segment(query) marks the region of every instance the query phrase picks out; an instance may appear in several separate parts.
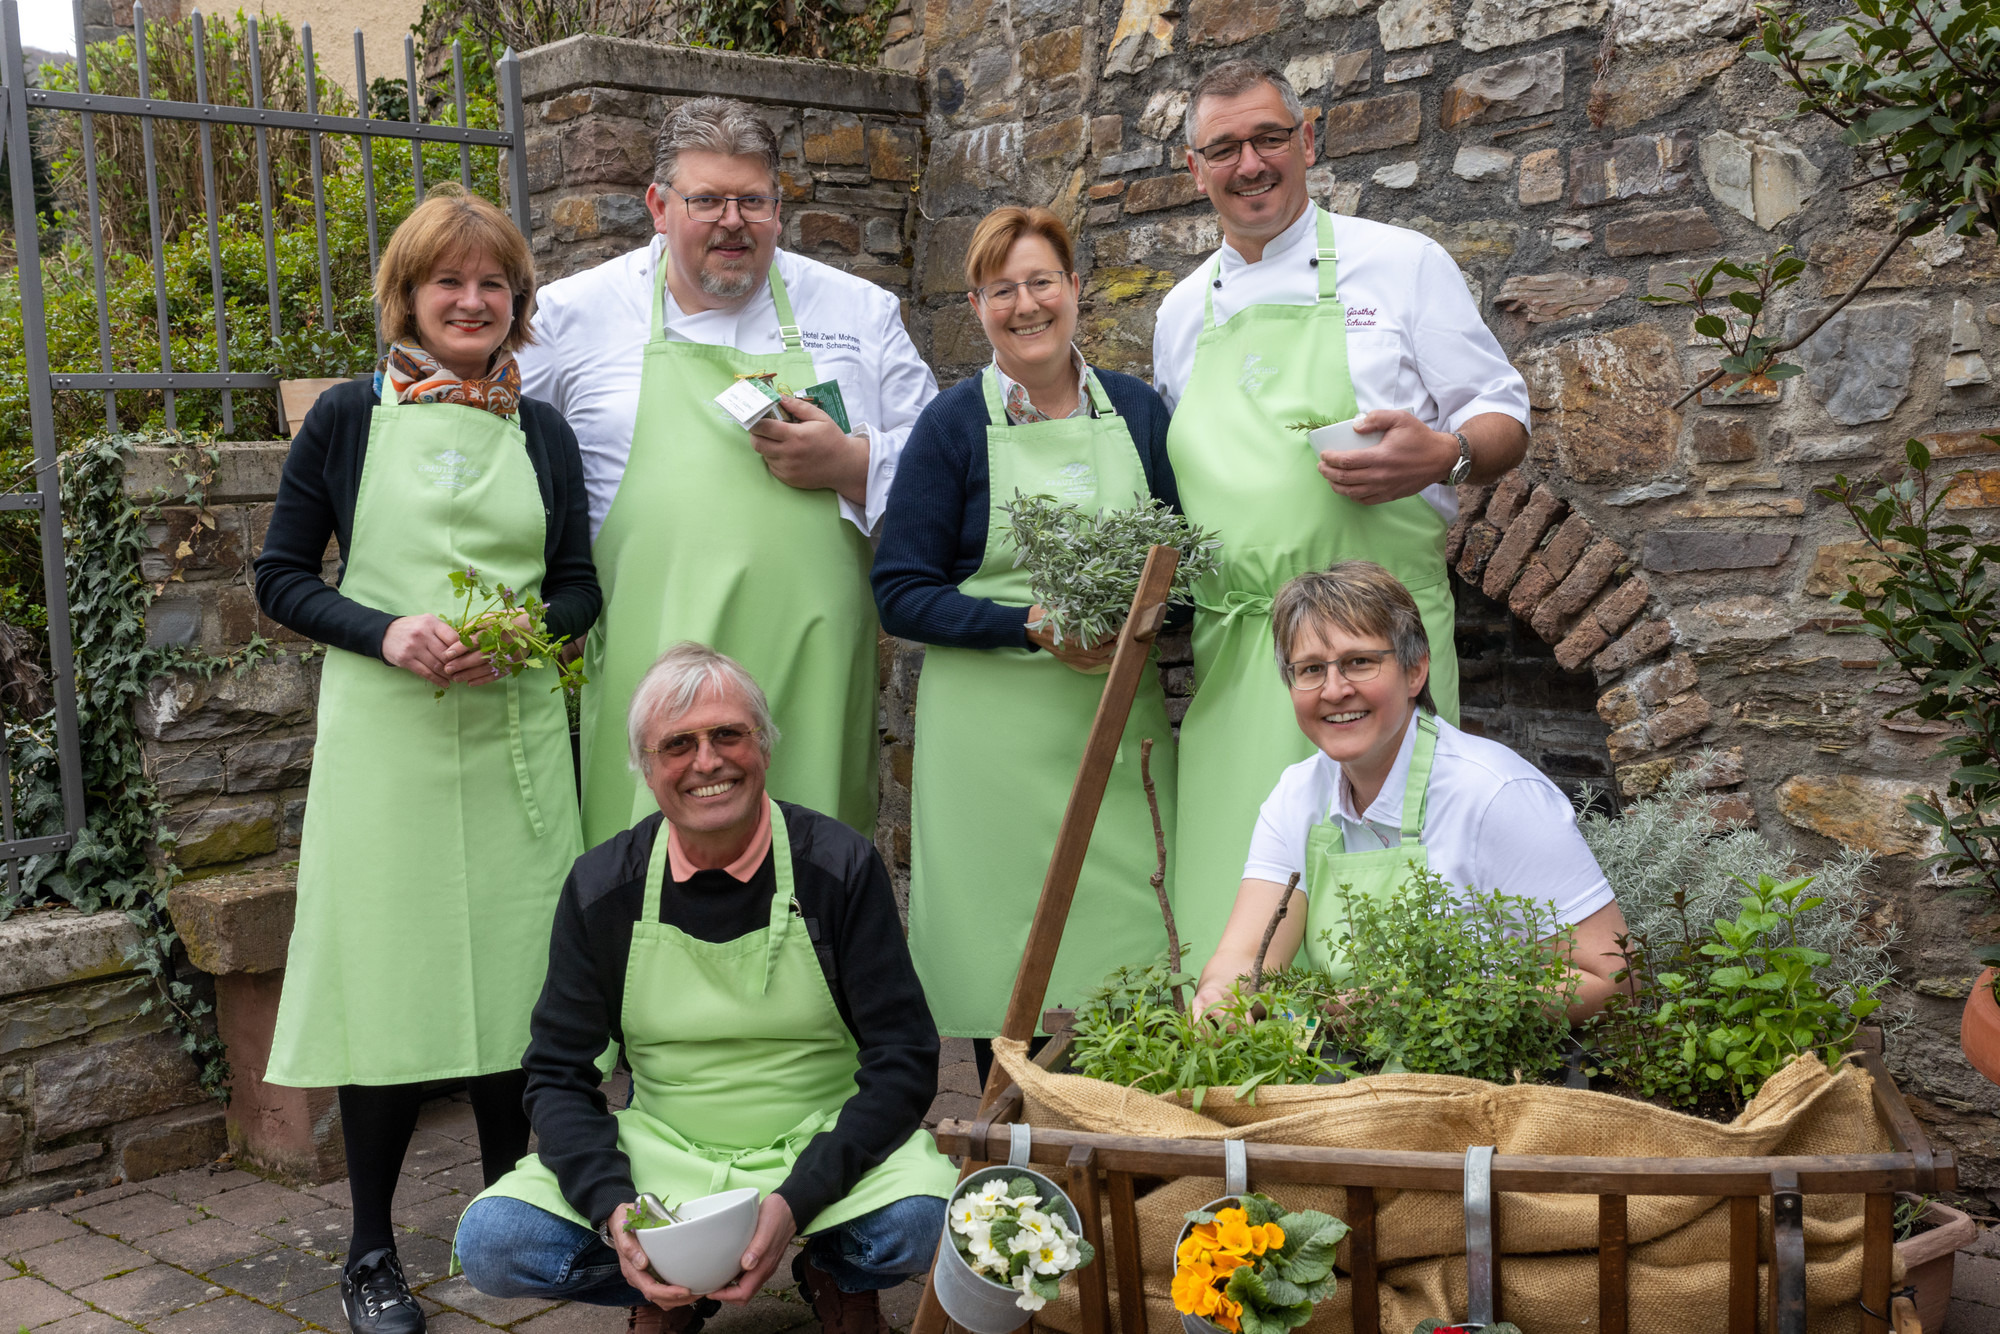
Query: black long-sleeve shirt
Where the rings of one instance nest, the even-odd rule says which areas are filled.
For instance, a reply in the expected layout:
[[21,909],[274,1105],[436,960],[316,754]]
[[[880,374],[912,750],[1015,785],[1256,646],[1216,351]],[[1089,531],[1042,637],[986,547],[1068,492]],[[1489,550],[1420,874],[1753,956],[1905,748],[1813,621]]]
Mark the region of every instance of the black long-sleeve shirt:
[[[981,566],[988,535],[991,484],[986,433],[989,417],[981,376],[975,374],[935,397],[920,416],[901,455],[885,512],[871,578],[883,628],[893,635],[923,643],[972,648],[1036,648],[1026,635],[1027,609],[961,593],[957,587]],[[1098,368],[1098,378],[1130,434],[1152,497],[1178,511],[1180,498],[1165,444],[1171,415],[1163,402],[1143,380]],[[1192,610],[1177,608],[1170,625],[1188,620]],[[1114,507],[1132,504],[1130,497],[1109,497]]]
[[[833,818],[781,801],[785,829],[791,850],[795,895],[834,1003],[860,1049],[855,1093],[842,1107],[833,1126],[809,1141],[779,1190],[802,1228],[917,1131],[936,1091],[940,1043],[900,925],[887,871],[870,841]],[[584,854],[573,867],[556,908],[545,987],[532,1015],[525,1101],[539,1140],[539,1152],[571,1206],[596,1225],[637,1195],[628,1160],[617,1148],[617,1124],[604,1099],[595,1062],[610,1040],[623,1040],[621,1019],[631,930],[643,907],[645,873],[664,818],[656,814]],[[739,882],[722,870],[698,871],[689,881],[663,883],[660,920],[706,942],[725,943],[767,926],[776,883],[774,859],[769,855],[749,882]]]
[[[338,538],[343,571],[351,555],[352,528],[376,394],[366,382],[352,381],[326,391],[307,414],[287,456],[263,550],[255,562],[255,592],[260,609],[270,619],[314,640],[379,659],[384,634],[399,613],[368,606],[330,587],[322,578],[322,562],[329,536]],[[544,573],[541,588],[550,636],[560,639],[579,638],[595,621],[603,601],[592,560],[587,503],[580,450],[572,430],[557,410],[541,400],[521,398],[520,411],[526,451],[537,478],[545,514]],[[417,404],[407,410],[421,414],[426,405]]]

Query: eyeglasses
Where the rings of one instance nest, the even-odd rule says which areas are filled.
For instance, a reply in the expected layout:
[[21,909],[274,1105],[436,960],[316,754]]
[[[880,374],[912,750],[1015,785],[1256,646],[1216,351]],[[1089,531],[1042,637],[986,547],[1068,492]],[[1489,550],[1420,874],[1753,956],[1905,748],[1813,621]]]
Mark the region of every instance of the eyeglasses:
[[1245,138],[1218,140],[1195,150],[1207,163],[1217,166],[1229,165],[1239,160],[1243,146],[1247,143],[1260,158],[1273,158],[1283,152],[1299,129],[1299,123],[1285,129],[1263,131]]
[[1291,690],[1302,692],[1318,691],[1326,684],[1330,667],[1347,680],[1358,684],[1373,679],[1379,674],[1383,661],[1391,655],[1392,650],[1349,653],[1334,662],[1316,661],[1286,662],[1280,670]]
[[984,305],[997,310],[1010,309],[1017,303],[1020,293],[1024,288],[1040,305],[1054,300],[1070,275],[1064,271],[1044,271],[1031,275],[1021,282],[1001,281],[975,290]]
[[706,738],[717,752],[741,752],[747,749],[761,733],[761,727],[738,724],[720,724],[712,727],[668,734],[657,746],[641,746],[643,753],[662,755],[670,759],[682,759],[692,756],[697,750],[702,739]]
[[716,222],[723,218],[730,204],[736,204],[740,219],[747,223],[768,222],[776,216],[779,203],[778,197],[759,195],[731,196],[701,195],[687,196],[672,187],[667,188],[682,199],[689,217],[698,222]]

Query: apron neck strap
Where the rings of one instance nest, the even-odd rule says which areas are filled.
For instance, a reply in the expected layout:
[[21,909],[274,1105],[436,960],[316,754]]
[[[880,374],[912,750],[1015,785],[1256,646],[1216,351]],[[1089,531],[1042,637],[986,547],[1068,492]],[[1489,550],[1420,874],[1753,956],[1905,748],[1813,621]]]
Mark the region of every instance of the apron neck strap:
[[[1009,423],[996,363],[989,362],[982,373],[982,387],[991,426],[1005,426]],[[1099,418],[1116,417],[1117,413],[1095,370],[1086,363],[1084,369],[1085,391],[1093,408],[1093,415]]]
[[1318,281],[1318,296],[1320,301],[1329,302],[1337,299],[1336,273],[1337,261],[1331,213],[1312,205],[1316,218],[1316,247],[1314,263]]
[[[1337,300],[1336,269],[1336,253],[1331,214],[1315,205],[1308,204],[1315,217],[1316,249],[1311,262],[1316,271],[1319,301],[1325,302]],[[1205,288],[1203,327],[1204,332],[1214,328],[1213,293],[1219,285],[1222,255],[1218,252],[1211,264]]]
[[[786,352],[796,352],[802,350],[802,338],[775,258],[767,276],[780,324],[780,333]],[[665,297],[671,254],[663,241],[658,258],[658,280],[653,284],[651,319],[648,342],[666,341],[665,318]]]
[[767,993],[779,954],[797,908],[790,842],[782,811],[774,799],[768,797],[772,830],[771,855],[773,860],[775,884],[772,898],[762,990]]
[[[771,811],[772,833],[771,851],[776,880],[769,925],[773,936],[773,944],[769,958],[775,959],[776,945],[787,929],[794,897],[794,881],[790,846],[781,808],[767,796]],[[669,869],[668,845],[670,829],[663,818],[649,858],[644,887],[640,921],[650,923],[659,920],[664,882]]]
[[1420,841],[1423,827],[1429,780],[1432,771],[1438,732],[1434,715],[1418,710],[1412,722],[1417,731],[1402,806],[1402,842],[1406,844]]
[[786,352],[799,352],[802,347],[801,335],[787,291],[774,258],[769,270],[768,281],[780,324],[780,333]]

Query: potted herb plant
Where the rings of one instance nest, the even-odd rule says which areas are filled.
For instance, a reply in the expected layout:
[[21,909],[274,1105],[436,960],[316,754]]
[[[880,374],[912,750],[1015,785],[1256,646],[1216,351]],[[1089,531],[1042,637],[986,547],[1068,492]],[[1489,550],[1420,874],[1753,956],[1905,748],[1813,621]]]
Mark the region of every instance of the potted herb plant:
[[1216,1199],[1203,1209],[1189,1213],[1176,1245],[1172,1296],[1187,1334],[1282,1334],[1309,1321],[1314,1305],[1333,1294],[1337,1286],[1334,1263],[1338,1245],[1350,1230],[1343,1221],[1316,1210],[1288,1211],[1266,1195],[1253,1193]]
[[1930,1196],[1905,1195],[1898,1199],[1894,1219],[1897,1253],[1906,1268],[1906,1285],[1914,1289],[1914,1307],[1924,1330],[1942,1330],[1950,1304],[1957,1251],[1973,1242],[1979,1234],[1978,1224],[1967,1214]]
[[2000,1084],[2000,967],[2000,946],[1986,948],[1977,958],[1988,965],[1974,982],[1963,1011],[1961,1026],[1961,1049],[1975,1069],[1989,1080]]
[[1060,1277],[1094,1261],[1094,1249],[1081,1236],[1081,1220],[1072,1201],[1051,1179],[1024,1167],[1003,1165],[976,1171],[961,1182],[948,1202],[944,1244],[940,1246],[933,1284],[937,1297],[951,1319],[974,1334],[1008,1334],[1059,1293]]

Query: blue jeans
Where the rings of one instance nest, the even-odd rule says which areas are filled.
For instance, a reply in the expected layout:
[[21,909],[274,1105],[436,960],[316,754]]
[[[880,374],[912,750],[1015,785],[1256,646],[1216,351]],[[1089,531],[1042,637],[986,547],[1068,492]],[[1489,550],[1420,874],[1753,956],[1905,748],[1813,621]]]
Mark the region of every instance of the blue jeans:
[[[479,1292],[502,1298],[534,1297],[608,1306],[634,1306],[645,1300],[623,1277],[614,1251],[592,1230],[520,1200],[496,1196],[478,1200],[467,1209],[458,1226],[455,1248],[468,1282]],[[889,1288],[929,1268],[945,1222],[945,1200],[931,1196],[910,1196],[810,1237],[804,1249],[809,1262],[834,1279],[843,1292],[860,1292]]]

